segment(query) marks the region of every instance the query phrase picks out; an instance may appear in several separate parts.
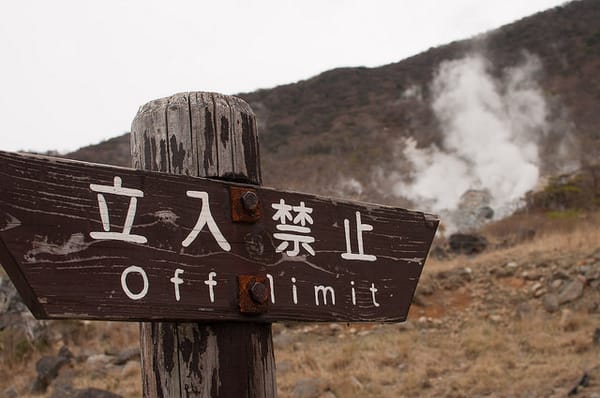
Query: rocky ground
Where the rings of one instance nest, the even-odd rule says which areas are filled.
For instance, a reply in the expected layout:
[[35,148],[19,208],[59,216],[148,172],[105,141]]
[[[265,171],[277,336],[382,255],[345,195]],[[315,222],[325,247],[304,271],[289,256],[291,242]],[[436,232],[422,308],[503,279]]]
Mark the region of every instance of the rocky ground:
[[[597,215],[576,220],[573,227],[551,225],[531,239],[494,249],[492,244],[480,255],[433,257],[427,263],[407,322],[400,324],[277,324],[273,326],[279,396],[296,398],[371,397],[567,397],[600,397],[600,228],[596,227]],[[0,397],[136,397],[141,395],[141,388],[137,341],[137,325],[124,323],[63,321],[59,322],[39,322],[31,318],[11,289],[5,276],[0,284]]]
[[283,396],[300,397],[332,397],[361,396],[384,397],[417,396],[440,397],[563,397],[567,396],[600,397],[600,250],[590,247],[565,252],[564,242],[554,250],[543,252],[535,250],[537,243],[475,257],[455,259],[447,262],[432,261],[419,286],[409,321],[400,325],[312,325],[278,328],[275,337],[278,356],[278,380]]

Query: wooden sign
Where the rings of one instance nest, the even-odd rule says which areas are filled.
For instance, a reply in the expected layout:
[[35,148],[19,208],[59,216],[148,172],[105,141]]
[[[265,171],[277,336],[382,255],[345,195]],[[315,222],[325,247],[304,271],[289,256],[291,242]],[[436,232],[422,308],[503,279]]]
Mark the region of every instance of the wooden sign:
[[303,194],[213,180],[99,165],[47,157],[0,152],[0,261],[34,315],[39,318],[58,318],[136,320],[238,320],[268,322],[284,320],[307,321],[356,321],[397,322],[405,319],[438,223],[435,217],[419,212],[383,206],[342,201]]

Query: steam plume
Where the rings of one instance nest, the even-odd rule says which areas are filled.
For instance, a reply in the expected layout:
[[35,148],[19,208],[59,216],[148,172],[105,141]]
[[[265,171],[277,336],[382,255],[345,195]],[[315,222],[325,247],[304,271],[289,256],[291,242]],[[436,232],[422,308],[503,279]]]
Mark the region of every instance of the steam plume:
[[514,202],[535,186],[538,181],[540,164],[538,144],[547,129],[547,105],[535,78],[542,67],[537,57],[525,53],[522,64],[504,70],[501,77],[491,76],[489,63],[480,55],[471,55],[459,60],[448,61],[441,64],[431,86],[433,97],[432,108],[443,132],[442,145],[418,148],[415,139],[406,139],[403,154],[412,166],[413,173],[394,184],[394,193],[426,205],[433,211],[456,210],[462,195],[470,189],[487,190],[491,195],[491,205],[496,209],[502,209]]

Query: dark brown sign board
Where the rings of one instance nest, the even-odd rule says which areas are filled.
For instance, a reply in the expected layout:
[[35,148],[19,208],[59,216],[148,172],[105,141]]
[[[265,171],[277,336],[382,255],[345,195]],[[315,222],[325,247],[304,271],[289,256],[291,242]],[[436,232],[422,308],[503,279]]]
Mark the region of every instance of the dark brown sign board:
[[424,213],[385,206],[351,202],[222,181],[129,169],[47,157],[0,152],[0,261],[34,315],[39,318],[67,318],[113,320],[217,320],[270,322],[285,320],[303,321],[394,322],[405,320],[438,223],[435,217]]

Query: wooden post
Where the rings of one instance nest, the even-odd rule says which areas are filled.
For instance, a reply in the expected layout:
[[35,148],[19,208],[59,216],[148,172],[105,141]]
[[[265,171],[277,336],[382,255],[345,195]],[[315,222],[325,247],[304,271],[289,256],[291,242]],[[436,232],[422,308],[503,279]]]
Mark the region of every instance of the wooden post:
[[[276,390],[274,357],[270,324],[248,323],[180,323],[152,322],[140,324],[140,338],[144,397],[276,397]],[[249,106],[239,98],[212,93],[190,92],[152,101],[140,108],[132,124],[131,143],[133,168],[204,177],[212,177],[260,185],[261,179],[255,116]]]

